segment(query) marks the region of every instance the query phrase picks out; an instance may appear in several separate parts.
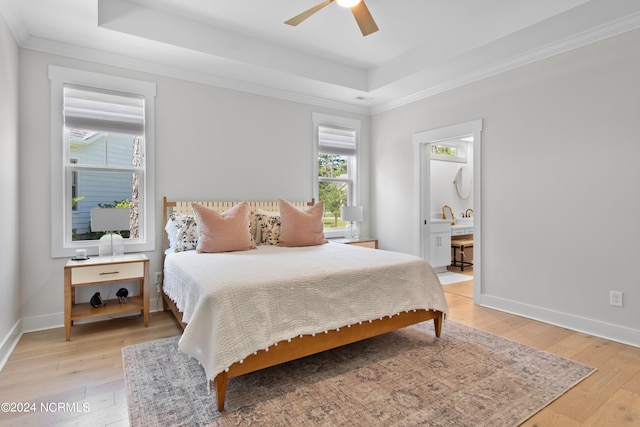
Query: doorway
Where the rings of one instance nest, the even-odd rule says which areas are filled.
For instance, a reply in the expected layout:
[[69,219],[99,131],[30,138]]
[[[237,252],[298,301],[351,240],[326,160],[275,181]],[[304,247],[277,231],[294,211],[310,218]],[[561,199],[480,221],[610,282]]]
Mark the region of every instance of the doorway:
[[414,227],[414,253],[419,256],[429,261],[436,255],[432,244],[432,236],[439,231],[440,221],[435,220],[433,212],[440,210],[442,206],[432,206],[432,194],[435,190],[431,188],[432,156],[432,146],[445,141],[458,140],[469,140],[472,147],[471,160],[472,164],[473,222],[473,277],[473,298],[475,303],[479,303],[482,289],[481,278],[482,255],[481,250],[482,233],[481,227],[481,141],[482,119],[470,121],[445,127],[420,132],[413,135],[414,149],[414,186],[415,192]]

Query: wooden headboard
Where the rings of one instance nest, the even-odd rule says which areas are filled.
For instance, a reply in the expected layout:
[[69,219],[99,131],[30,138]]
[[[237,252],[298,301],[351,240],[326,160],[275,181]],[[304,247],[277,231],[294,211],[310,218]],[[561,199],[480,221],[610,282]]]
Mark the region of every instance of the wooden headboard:
[[[202,205],[220,212],[224,211],[241,202],[242,201],[169,201],[165,195],[163,198],[163,213],[162,232],[163,252],[168,246],[168,238],[164,228],[169,218],[172,213],[177,213],[185,215],[193,215],[191,203],[196,203]],[[279,206],[278,201],[258,202],[249,202],[249,207],[252,212],[258,209],[273,212],[279,212]],[[289,202],[299,208],[304,209],[315,204],[315,200],[313,198],[311,201],[301,202]]]

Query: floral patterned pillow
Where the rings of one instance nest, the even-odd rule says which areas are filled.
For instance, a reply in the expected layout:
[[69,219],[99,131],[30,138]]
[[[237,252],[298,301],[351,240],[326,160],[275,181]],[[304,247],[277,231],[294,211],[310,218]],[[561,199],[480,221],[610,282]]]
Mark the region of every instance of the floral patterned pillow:
[[250,222],[249,224],[250,232],[252,240],[255,244],[259,244],[258,237],[258,216],[256,210],[251,210],[250,215]]
[[198,242],[198,230],[196,221],[194,217],[189,216],[185,224],[181,229],[178,235],[178,241],[176,249],[177,252],[182,251],[195,250]]
[[275,212],[270,212],[258,209],[256,213],[257,223],[257,236],[256,240],[258,244],[269,245],[279,245],[280,229],[281,223],[279,213]]
[[196,249],[198,238],[198,231],[195,219],[192,215],[172,214],[169,219],[167,226],[165,228],[168,234],[170,246],[167,252],[178,252]]

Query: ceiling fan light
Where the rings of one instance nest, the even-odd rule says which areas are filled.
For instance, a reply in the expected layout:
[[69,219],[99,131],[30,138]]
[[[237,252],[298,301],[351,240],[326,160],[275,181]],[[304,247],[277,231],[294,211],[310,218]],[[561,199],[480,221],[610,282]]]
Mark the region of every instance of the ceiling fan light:
[[361,2],[361,0],[336,0],[336,1],[339,6],[347,8],[351,8],[355,6]]

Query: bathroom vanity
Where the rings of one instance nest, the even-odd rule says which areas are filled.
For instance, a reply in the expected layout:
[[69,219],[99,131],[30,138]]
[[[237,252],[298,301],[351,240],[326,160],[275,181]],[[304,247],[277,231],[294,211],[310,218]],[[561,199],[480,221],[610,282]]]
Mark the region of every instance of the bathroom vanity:
[[451,244],[452,228],[450,220],[432,219],[430,226],[430,257],[429,262],[437,273],[446,271],[447,266],[451,265]]
[[[430,236],[429,241],[430,243],[429,262],[437,273],[446,271],[447,267],[451,265],[452,256],[451,247],[451,240],[460,237],[472,238],[474,227],[472,218],[462,218],[456,220],[456,225],[451,225],[451,219],[430,219]],[[473,255],[468,259],[471,261]]]

